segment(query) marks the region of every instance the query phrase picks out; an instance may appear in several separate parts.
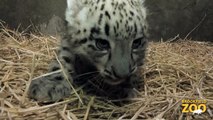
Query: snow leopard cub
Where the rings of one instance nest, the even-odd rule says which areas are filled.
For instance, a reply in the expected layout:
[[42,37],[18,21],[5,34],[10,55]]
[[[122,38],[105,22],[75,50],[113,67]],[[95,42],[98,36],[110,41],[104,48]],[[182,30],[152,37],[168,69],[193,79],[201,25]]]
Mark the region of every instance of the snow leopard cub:
[[58,54],[58,60],[54,61],[50,69],[53,73],[47,76],[41,77],[34,80],[32,82],[29,89],[29,97],[41,101],[56,101],[64,98],[70,95],[72,91],[72,88],[69,83],[75,86],[85,85],[84,88],[88,93],[94,93],[97,95],[104,96],[110,98],[120,98],[127,97],[134,86],[135,81],[141,80],[137,73],[138,69],[143,63],[147,42],[145,35],[146,24],[145,19],[146,15],[146,11],[143,5],[143,0],[67,0],[67,8],[65,13],[67,24],[67,29],[65,35],[62,40]]

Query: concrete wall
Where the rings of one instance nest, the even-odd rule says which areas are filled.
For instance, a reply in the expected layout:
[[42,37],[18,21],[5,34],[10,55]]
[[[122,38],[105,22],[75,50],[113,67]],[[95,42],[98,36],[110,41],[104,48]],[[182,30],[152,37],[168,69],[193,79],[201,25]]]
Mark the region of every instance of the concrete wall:
[[150,27],[149,28],[150,37],[154,39],[158,38],[162,38],[167,39],[175,36],[179,33],[181,37],[184,37],[197,26],[197,30],[196,28],[192,33],[190,37],[193,37],[194,39],[203,40],[208,40],[213,41],[213,0],[146,0],[146,5],[149,11],[148,22]]
[[[190,35],[193,39],[202,40],[206,40],[213,41],[213,0],[146,0],[145,3],[149,11],[148,16],[149,29],[148,31],[150,39],[156,39],[158,40],[162,38],[165,39],[171,38],[179,34],[183,38],[196,26],[200,23],[200,24]],[[11,27],[16,28],[20,23],[23,29],[28,26],[32,23],[39,29],[43,32],[49,34],[57,34],[60,30],[64,28],[63,23],[64,15],[64,11],[66,7],[66,0],[0,0],[0,19],[6,21]],[[30,27],[34,30],[36,28]]]
[[0,0],[0,19],[6,22],[10,27],[15,28],[20,25],[21,25],[22,30],[33,24],[36,26],[30,26],[30,30],[34,30],[39,29],[43,32],[45,33],[54,34],[63,29],[63,24],[62,22],[64,18],[64,13],[66,6],[66,0]]

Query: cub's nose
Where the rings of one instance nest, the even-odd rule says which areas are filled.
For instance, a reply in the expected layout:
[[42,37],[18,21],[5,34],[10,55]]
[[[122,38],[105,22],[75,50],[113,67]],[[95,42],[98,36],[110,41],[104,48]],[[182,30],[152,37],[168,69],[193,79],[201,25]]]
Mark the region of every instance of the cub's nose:
[[112,65],[112,73],[115,77],[119,79],[123,79],[128,77],[131,75],[131,71],[133,70],[129,69],[132,67],[128,67],[121,69],[122,68],[113,67]]

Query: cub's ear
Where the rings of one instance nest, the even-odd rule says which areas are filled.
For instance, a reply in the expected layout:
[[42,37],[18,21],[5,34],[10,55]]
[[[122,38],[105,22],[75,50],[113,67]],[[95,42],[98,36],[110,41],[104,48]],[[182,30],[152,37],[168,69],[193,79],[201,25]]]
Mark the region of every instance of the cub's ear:
[[77,13],[81,10],[83,5],[82,0],[67,0],[67,12],[73,13],[73,14]]
[[83,9],[83,5],[82,0],[67,0],[67,6],[65,14],[66,21],[70,24],[71,24],[75,21],[73,21],[76,16],[76,14],[77,16],[79,12]]
[[142,13],[144,17],[144,19],[146,19],[147,13],[148,12],[145,5],[145,0],[141,0],[141,7]]

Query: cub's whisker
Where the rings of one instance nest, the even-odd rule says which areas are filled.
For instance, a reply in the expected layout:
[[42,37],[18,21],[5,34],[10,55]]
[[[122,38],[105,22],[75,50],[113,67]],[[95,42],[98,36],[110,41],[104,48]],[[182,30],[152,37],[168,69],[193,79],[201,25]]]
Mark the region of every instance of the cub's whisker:
[[92,71],[94,72],[89,72],[78,75],[77,74],[74,78],[73,76],[74,79],[85,76],[94,74],[101,73],[98,71]]

